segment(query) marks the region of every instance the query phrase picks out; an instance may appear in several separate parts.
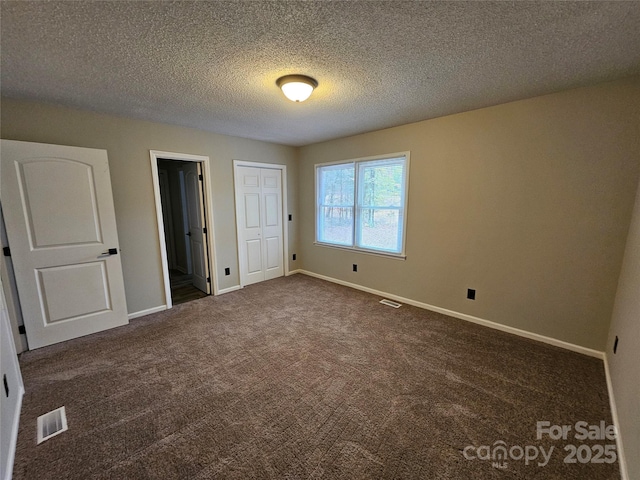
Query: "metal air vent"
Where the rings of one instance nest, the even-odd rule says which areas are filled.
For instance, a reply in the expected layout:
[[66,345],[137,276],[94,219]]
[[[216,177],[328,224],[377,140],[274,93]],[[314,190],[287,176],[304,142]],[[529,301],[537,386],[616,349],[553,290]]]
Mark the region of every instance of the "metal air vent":
[[379,303],[395,308],[399,308],[403,305],[402,304],[395,302],[391,300],[386,299],[382,299]]
[[37,432],[38,438],[37,443],[39,444],[67,430],[67,422],[66,418],[65,407],[63,406],[57,409],[40,416],[37,419]]

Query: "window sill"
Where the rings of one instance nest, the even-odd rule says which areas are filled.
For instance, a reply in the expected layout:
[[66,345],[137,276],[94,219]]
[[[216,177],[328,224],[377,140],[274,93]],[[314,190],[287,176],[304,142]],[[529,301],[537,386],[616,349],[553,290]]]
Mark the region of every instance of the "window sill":
[[406,260],[406,255],[402,254],[387,253],[385,252],[369,250],[352,247],[330,244],[318,242],[314,242],[314,245],[317,246],[340,250],[347,251],[364,254],[383,257],[398,260]]

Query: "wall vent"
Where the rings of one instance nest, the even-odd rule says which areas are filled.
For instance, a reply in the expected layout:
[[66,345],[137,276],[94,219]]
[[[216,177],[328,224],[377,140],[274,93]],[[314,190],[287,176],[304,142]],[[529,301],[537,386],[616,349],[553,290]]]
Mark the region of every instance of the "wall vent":
[[39,444],[67,430],[67,422],[66,418],[65,407],[63,406],[57,409],[40,416],[37,419],[37,443]]
[[386,299],[382,299],[379,303],[396,308],[400,308],[402,304]]

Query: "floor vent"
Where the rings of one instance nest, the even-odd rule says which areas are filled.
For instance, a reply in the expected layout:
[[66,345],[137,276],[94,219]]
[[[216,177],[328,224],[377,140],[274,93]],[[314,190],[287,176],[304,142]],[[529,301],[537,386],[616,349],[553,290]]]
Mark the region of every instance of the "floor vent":
[[401,306],[401,304],[387,299],[383,299],[379,302],[382,304],[393,307],[394,308],[400,308]]
[[65,407],[63,406],[57,409],[40,416],[37,419],[37,437],[38,435],[37,443],[39,444],[67,430],[67,422],[66,418]]

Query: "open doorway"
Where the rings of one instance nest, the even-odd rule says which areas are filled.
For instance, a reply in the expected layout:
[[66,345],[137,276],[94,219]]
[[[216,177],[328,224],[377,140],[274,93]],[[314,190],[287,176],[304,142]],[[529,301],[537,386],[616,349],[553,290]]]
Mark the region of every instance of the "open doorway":
[[210,258],[210,228],[208,220],[204,166],[202,162],[152,154],[152,160],[155,164],[157,174],[156,199],[159,209],[158,216],[160,232],[165,285],[165,294],[167,298],[167,308],[212,294]]

